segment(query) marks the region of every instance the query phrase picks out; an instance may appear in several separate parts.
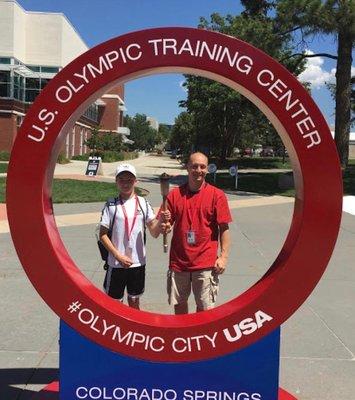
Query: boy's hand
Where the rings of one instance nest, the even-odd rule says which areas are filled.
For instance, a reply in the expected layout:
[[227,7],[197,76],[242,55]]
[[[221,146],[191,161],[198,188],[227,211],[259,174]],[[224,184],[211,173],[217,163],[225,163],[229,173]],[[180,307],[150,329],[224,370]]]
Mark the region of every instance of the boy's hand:
[[132,259],[129,257],[125,255],[118,255],[114,257],[116,258],[116,260],[125,268],[129,268],[133,263]]

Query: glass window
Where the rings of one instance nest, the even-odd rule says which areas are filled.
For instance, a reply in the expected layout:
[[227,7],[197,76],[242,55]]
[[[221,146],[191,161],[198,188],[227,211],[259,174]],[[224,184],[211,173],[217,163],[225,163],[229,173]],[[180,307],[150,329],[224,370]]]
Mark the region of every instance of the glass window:
[[57,73],[59,71],[59,67],[41,67],[41,72],[46,73]]
[[10,97],[11,93],[11,83],[10,72],[8,71],[0,71],[0,97]]
[[8,84],[0,84],[0,97],[10,97],[10,85]]
[[27,89],[26,88],[25,97],[25,101],[28,102],[33,102],[37,96],[40,92],[39,90]]
[[27,65],[27,67],[31,70],[35,72],[50,73],[56,73],[59,71],[59,67],[40,66],[36,65]]
[[47,84],[50,80],[50,79],[41,78],[41,89],[43,89]]
[[24,77],[16,73],[14,73],[14,98],[15,98],[22,101],[24,100]]
[[0,57],[0,64],[11,64],[11,58],[7,57]]
[[84,113],[83,115],[88,118],[96,122],[98,121],[98,106],[95,104],[93,104],[88,107],[88,108]]
[[0,83],[3,83],[10,82],[10,72],[8,71],[0,71]]
[[40,66],[36,66],[28,65],[26,66],[31,70],[35,72],[40,72]]
[[39,89],[40,87],[40,79],[38,78],[26,78],[26,89]]

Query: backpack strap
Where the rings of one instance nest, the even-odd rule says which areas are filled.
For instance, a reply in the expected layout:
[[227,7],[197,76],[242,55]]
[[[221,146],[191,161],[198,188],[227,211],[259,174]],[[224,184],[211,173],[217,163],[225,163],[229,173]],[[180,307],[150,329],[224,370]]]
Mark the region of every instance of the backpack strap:
[[117,197],[115,198],[109,198],[106,202],[101,214],[102,217],[104,210],[107,206],[108,209],[110,206],[115,206],[115,209],[114,214],[112,219],[110,219],[109,230],[109,236],[111,240],[111,236],[113,228],[116,215],[117,211],[117,202],[118,198]]
[[109,230],[111,234],[110,236],[110,240],[111,239],[113,227],[114,225],[115,219],[117,212],[117,202],[118,198],[117,197],[113,199],[113,204],[112,203],[112,199],[108,199],[110,200],[110,204],[109,202],[108,207],[109,205],[113,205],[114,204],[115,205],[115,209],[114,214],[112,220],[111,222],[110,220],[110,230]]
[[148,203],[145,197],[144,200],[146,204],[146,212],[144,212],[139,199],[138,200],[139,207],[143,215],[143,223],[144,231],[143,229],[144,237],[143,235],[144,241],[144,246],[146,243],[146,225],[148,213]]

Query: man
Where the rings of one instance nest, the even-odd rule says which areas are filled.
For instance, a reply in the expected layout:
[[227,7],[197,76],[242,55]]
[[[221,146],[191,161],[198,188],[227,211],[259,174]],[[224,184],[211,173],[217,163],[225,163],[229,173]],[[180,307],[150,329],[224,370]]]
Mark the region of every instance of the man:
[[[131,164],[122,164],[117,167],[116,174],[116,182],[119,192],[118,198],[113,202],[107,204],[103,210],[100,225],[100,240],[109,252],[107,263],[108,265],[104,282],[104,289],[108,295],[122,302],[126,288],[127,290],[128,305],[139,310],[139,297],[144,293],[145,281],[146,251],[145,246],[145,225],[153,237],[158,237],[161,229],[161,223],[157,220],[150,204],[142,197],[135,195],[135,188],[137,181],[136,169]],[[113,226],[111,240],[108,235],[109,229]]]
[[[226,197],[222,191],[204,182],[207,173],[208,159],[204,154],[197,152],[190,155],[187,166],[188,180],[186,184],[172,190],[167,197],[168,213],[161,212],[165,222],[169,217],[169,211],[171,216],[170,223],[162,223],[162,229],[168,230],[173,224],[173,234],[171,243],[168,282],[168,289],[169,303],[174,305],[175,314],[183,314],[188,313],[188,298],[192,289],[195,299],[197,312],[212,308],[215,306],[219,283],[219,275],[223,273],[226,267],[230,246],[230,234],[228,225],[232,220]],[[220,253],[218,254],[218,242],[220,246]]]

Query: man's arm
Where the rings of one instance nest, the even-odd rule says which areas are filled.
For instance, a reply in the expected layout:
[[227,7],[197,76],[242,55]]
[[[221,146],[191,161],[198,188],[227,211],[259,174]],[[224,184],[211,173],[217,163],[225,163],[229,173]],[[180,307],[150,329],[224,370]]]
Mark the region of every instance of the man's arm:
[[219,227],[219,235],[220,247],[221,251],[215,263],[214,269],[218,274],[222,274],[225,270],[228,260],[230,248],[231,241],[230,234],[229,225],[227,224],[220,224]]
[[105,247],[114,257],[122,266],[126,268],[130,267],[133,263],[133,262],[130,257],[128,257],[125,255],[120,253],[115,247],[112,243],[108,236],[108,233],[109,229],[101,225],[100,228],[99,236],[100,240]]

